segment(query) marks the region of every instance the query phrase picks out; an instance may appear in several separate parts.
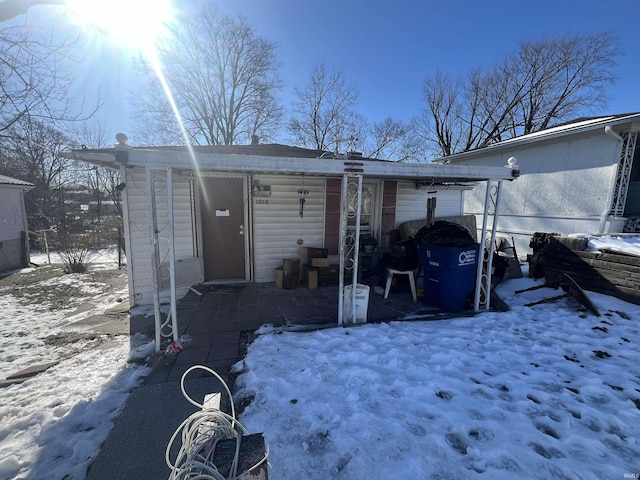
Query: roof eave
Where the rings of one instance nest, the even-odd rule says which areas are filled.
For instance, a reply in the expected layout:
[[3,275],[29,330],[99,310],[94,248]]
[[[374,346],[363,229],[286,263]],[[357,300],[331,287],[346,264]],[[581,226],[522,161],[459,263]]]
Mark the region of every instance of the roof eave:
[[436,178],[440,184],[446,182],[452,183],[512,179],[511,170],[503,167],[490,167],[458,166],[435,164],[417,164],[354,159],[340,160],[336,159],[260,156],[236,154],[197,154],[193,157],[187,152],[183,152],[135,149],[129,151],[128,166],[170,166],[176,169],[204,172],[209,171],[236,173],[268,174],[279,173],[307,175],[341,176],[347,173],[360,173],[367,176],[414,179],[419,178]]
[[81,150],[71,150],[73,151],[63,152],[61,155],[65,158],[89,163],[104,167],[118,169],[122,162],[117,161],[117,156],[115,152],[111,153],[99,153]]
[[443,162],[452,163],[477,156],[483,156],[493,153],[520,147],[539,142],[595,130],[602,129],[604,135],[604,127],[609,125],[614,126],[627,123],[631,123],[631,130],[635,131],[640,129],[640,114],[626,115],[628,116],[618,117],[610,116],[589,124],[571,127],[570,125],[561,130],[555,130],[548,133],[540,132],[506,140],[497,144],[491,145],[478,149],[460,153],[449,156],[436,159],[435,162],[439,163]]
[[64,153],[64,157],[112,168],[116,168],[121,165],[132,167],[172,168],[177,171],[185,171],[198,173],[215,172],[257,174],[282,174],[328,176],[341,176],[347,173],[361,174],[373,177],[417,180],[426,179],[439,184],[470,183],[488,180],[512,180],[511,170],[503,167],[486,167],[433,164],[421,164],[390,162],[362,159],[305,158],[295,157],[281,157],[235,154],[203,153],[190,154],[186,151],[164,150],[149,148],[137,148],[120,151],[102,152],[79,150]]
[[30,183],[8,183],[0,182],[0,187],[3,188],[9,188],[22,191],[25,192],[29,191],[35,188],[35,185],[34,185]]

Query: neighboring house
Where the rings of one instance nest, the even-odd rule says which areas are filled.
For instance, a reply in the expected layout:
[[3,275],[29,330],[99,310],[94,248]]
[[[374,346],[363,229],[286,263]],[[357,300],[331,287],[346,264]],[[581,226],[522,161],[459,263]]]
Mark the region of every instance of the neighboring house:
[[34,187],[31,183],[0,175],[0,272],[28,266],[29,261],[28,230],[24,199],[23,194]]
[[[581,233],[617,233],[633,229],[629,220],[640,215],[640,145],[636,144],[637,133],[640,129],[640,112],[580,120],[508,140],[480,149],[450,156],[439,160],[448,165],[489,166],[505,166],[510,157],[516,157],[520,172],[518,181],[503,184],[497,232],[509,240],[514,238],[519,256],[527,253],[533,232],[542,232],[566,234]],[[484,185],[480,185],[465,195],[465,213],[481,216],[486,189]]]
[[[390,246],[394,232],[403,222],[427,218],[427,198],[437,198],[436,218],[462,214],[463,193],[477,181],[511,179],[511,170],[427,164],[409,164],[367,159],[355,154],[335,156],[326,152],[279,145],[260,145],[132,148],[126,145],[126,135],[114,149],[78,150],[65,154],[69,158],[120,169],[123,192],[123,209],[129,276],[129,292],[132,305],[157,303],[156,295],[180,297],[192,286],[204,282],[274,282],[274,269],[282,264],[283,258],[299,256],[299,246],[327,247],[332,263],[338,263],[346,234],[373,235],[381,246]],[[169,266],[174,263],[175,289],[169,289],[170,272]],[[351,213],[344,228],[340,218],[343,210]],[[355,215],[360,198],[360,216]]]

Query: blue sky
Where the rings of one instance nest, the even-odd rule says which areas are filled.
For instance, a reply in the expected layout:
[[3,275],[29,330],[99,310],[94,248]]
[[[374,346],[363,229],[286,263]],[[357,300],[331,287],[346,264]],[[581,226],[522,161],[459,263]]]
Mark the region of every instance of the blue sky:
[[[640,111],[640,0],[611,0],[607,2],[590,0],[487,1],[457,0],[442,1],[374,0],[210,0],[226,14],[244,16],[260,35],[278,44],[277,53],[283,65],[281,73],[286,85],[282,95],[286,105],[292,99],[295,87],[304,86],[313,67],[319,61],[343,73],[360,91],[358,111],[371,121],[381,120],[388,116],[407,121],[421,109],[421,87],[424,79],[438,70],[455,75],[463,75],[476,66],[492,66],[516,49],[519,41],[557,34],[613,31],[617,35],[622,56],[614,73],[619,79],[608,89],[609,107],[600,114]],[[128,73],[126,53],[104,48],[89,58],[96,64],[78,85],[88,93],[100,84],[102,93],[108,95],[104,110],[99,116],[112,131],[127,131],[129,114],[125,102],[126,84],[132,80]]]

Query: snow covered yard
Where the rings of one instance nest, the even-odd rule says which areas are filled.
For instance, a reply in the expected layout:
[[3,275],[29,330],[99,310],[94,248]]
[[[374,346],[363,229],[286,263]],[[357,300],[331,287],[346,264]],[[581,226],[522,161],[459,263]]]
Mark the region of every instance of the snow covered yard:
[[[537,284],[528,278],[505,281],[497,290],[512,310],[444,321],[411,321],[300,333],[280,333],[274,328],[264,327],[238,368],[236,402],[254,397],[239,419],[252,432],[264,432],[270,444],[271,479],[417,479],[430,478],[527,479],[534,478],[599,479],[636,478],[640,473],[640,307],[588,291],[603,316],[596,317],[569,300],[527,308],[522,305],[560,293],[547,288],[515,295],[513,291]],[[101,263],[91,277],[61,276],[42,266],[39,281],[30,268],[0,282],[0,372],[5,376],[28,366],[56,360],[60,363],[21,384],[0,389],[0,479],[51,479],[82,480],[128,396],[148,371],[134,362],[151,354],[155,345],[146,338],[86,336],[68,330],[71,324],[116,305],[127,292],[106,287],[114,267]],[[92,312],[75,308],[80,304],[92,303]]]
[[526,278],[505,281],[497,290],[512,310],[506,313],[485,313],[475,317],[433,322],[419,321],[332,329],[308,333],[280,333],[263,327],[262,334],[250,347],[237,382],[241,389],[236,396],[254,399],[239,419],[252,432],[264,432],[270,442],[271,479],[382,478],[405,479],[430,478],[446,479],[475,478],[506,479],[607,479],[638,478],[640,467],[640,317],[639,307],[599,294],[587,292],[604,316],[598,317],[578,307],[573,299],[526,308],[522,304],[558,295],[558,291],[546,288],[517,295],[513,292],[536,284]]
[[[147,337],[131,338],[127,335],[105,335],[69,326],[92,315],[103,313],[127,297],[126,272],[117,270],[117,257],[111,251],[95,257],[88,273],[65,275],[58,265],[44,265],[47,259],[36,256],[31,260],[44,266],[20,270],[0,280],[0,379],[32,366],[53,362],[58,364],[22,383],[0,388],[0,479],[25,479],[29,478],[84,479],[87,467],[97,454],[130,392],[137,387],[148,370],[133,361],[147,357],[153,350],[153,345]],[[77,307],[90,304],[90,310]],[[60,261],[52,255],[52,262]]]

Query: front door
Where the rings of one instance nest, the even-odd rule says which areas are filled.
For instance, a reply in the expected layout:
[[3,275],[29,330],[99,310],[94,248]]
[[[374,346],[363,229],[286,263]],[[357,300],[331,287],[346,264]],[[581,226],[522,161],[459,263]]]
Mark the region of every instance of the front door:
[[204,178],[201,199],[201,207],[203,231],[203,249],[205,276],[205,280],[215,280],[226,279],[245,280],[245,270],[244,207],[243,196],[244,178]]

